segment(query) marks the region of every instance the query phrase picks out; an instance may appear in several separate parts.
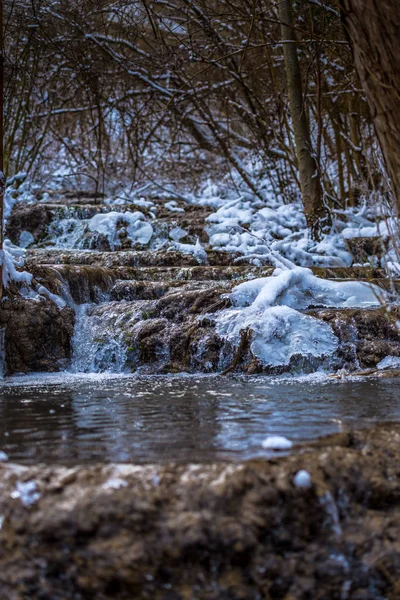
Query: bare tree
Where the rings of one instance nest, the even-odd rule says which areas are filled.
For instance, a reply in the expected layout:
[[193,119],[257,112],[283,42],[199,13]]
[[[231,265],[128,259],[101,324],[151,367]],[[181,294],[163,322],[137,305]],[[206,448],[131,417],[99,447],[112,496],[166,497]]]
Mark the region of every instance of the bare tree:
[[384,156],[398,210],[400,212],[400,64],[400,0],[340,0],[344,24],[353,46],[357,70],[371,109],[374,123]]
[[294,18],[292,8],[292,0],[278,0],[285,64],[288,97],[294,133],[302,197],[306,219],[312,234],[315,238],[319,238],[323,219],[327,221],[327,213],[323,203],[319,172],[319,168],[311,144],[311,140],[306,110],[304,103],[302,79],[299,61],[297,53],[296,33],[293,26]]
[[3,48],[4,44],[3,35],[3,1],[0,0],[0,254],[1,258],[0,265],[0,301],[3,293],[3,263],[4,259],[3,242],[3,224],[4,202],[5,187],[4,164],[4,149],[3,145],[4,125],[3,113],[4,75],[4,55]]

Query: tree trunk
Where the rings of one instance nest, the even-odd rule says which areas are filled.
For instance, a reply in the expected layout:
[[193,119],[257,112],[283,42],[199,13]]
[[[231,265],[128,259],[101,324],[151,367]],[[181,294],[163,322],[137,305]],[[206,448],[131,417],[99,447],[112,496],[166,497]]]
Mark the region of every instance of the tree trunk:
[[340,0],[343,21],[354,50],[356,67],[371,110],[376,130],[384,156],[397,208],[400,214],[400,0]]
[[5,187],[4,164],[4,145],[3,141],[4,133],[4,114],[3,116],[4,106],[4,47],[3,24],[3,0],[0,0],[0,258],[0,301],[3,295],[3,263],[4,259],[3,242],[3,223],[4,201]]
[[313,236],[318,239],[324,222],[328,223],[328,216],[322,200],[322,194],[317,162],[313,156],[308,122],[305,107],[303,101],[302,80],[297,51],[296,35],[293,26],[292,0],[279,0],[278,4],[284,53],[285,67],[290,110],[295,139],[296,152],[298,164],[302,197],[307,224]]

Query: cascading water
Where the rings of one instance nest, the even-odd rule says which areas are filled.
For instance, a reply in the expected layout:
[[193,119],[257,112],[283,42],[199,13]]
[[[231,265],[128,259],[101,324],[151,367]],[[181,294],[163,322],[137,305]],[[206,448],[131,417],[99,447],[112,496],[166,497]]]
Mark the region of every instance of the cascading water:
[[123,331],[110,326],[115,325],[112,311],[99,314],[95,313],[97,306],[94,304],[84,304],[76,307],[76,320],[74,334],[72,341],[73,353],[71,368],[73,372],[109,372],[122,373],[125,367],[127,347],[123,342]]
[[146,313],[154,303],[150,301],[134,301],[130,302],[106,302],[99,304],[84,304],[76,307],[76,320],[74,334],[72,341],[73,353],[71,368],[72,372],[96,373],[105,372],[120,373],[131,370],[135,365],[135,359],[138,343],[135,334]]

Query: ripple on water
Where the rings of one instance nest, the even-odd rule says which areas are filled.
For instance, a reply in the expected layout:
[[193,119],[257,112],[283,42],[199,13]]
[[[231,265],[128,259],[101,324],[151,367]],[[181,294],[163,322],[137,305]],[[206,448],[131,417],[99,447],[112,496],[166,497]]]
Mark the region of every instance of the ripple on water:
[[8,455],[10,460],[30,464],[39,462],[65,464],[100,462],[128,462],[145,463],[170,461],[189,462],[205,462],[213,460],[236,460],[269,455],[270,451],[261,446],[268,435],[281,435],[295,442],[307,440],[355,426],[364,426],[377,421],[400,420],[400,380],[383,379],[333,381],[322,375],[292,378],[193,376],[140,376],[109,374],[81,374],[63,373],[13,377],[0,385],[0,449]]

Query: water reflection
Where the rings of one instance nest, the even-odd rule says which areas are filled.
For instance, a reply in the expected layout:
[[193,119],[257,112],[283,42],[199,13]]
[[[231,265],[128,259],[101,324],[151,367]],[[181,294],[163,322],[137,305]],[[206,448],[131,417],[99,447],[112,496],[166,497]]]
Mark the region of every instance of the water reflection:
[[50,383],[46,380],[4,383],[0,388],[0,449],[6,452],[12,460],[27,463],[39,462],[71,464],[101,461],[135,462],[192,461],[208,461],[218,459],[237,459],[266,455],[260,444],[267,434],[278,433],[294,440],[310,439],[349,426],[362,426],[374,421],[400,420],[400,381],[378,380],[316,383],[308,381],[279,382],[255,377],[246,379],[212,377],[90,378],[71,378]]

